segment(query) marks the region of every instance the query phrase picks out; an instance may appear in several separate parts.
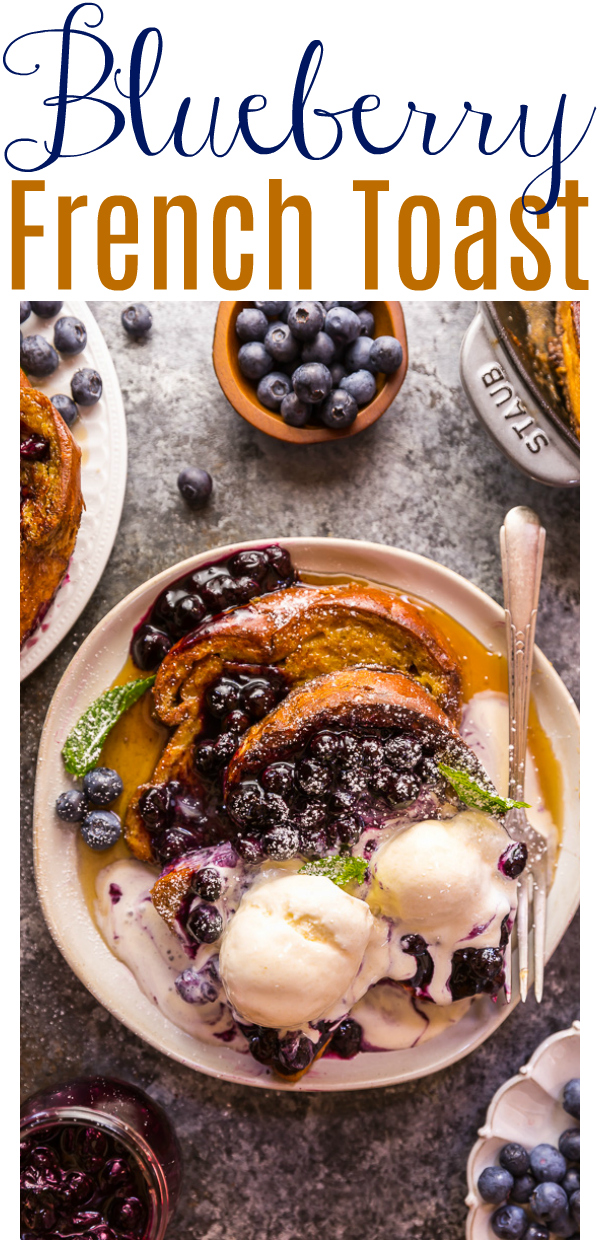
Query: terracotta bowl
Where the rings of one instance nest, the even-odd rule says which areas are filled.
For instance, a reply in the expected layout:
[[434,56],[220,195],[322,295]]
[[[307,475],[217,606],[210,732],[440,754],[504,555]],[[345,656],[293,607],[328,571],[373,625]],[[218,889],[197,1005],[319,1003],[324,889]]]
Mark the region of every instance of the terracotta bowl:
[[[400,303],[394,302],[373,301],[368,303],[375,319],[375,337],[392,334],[401,342],[404,357],[400,366],[391,376],[377,375],[377,391],[371,402],[360,410],[353,424],[342,430],[332,430],[317,424],[297,428],[287,425],[278,414],[263,407],[258,401],[255,382],[247,380],[240,372],[237,360],[240,343],[235,330],[236,317],[244,307],[251,306],[252,302],[224,302],[219,305],[213,345],[213,362],[220,385],[229,401],[241,416],[263,432],[288,442],[303,444],[330,441],[354,435],[369,427],[385,412],[402,385],[408,367],[408,350],[403,312]],[[275,366],[285,371],[284,364]]]

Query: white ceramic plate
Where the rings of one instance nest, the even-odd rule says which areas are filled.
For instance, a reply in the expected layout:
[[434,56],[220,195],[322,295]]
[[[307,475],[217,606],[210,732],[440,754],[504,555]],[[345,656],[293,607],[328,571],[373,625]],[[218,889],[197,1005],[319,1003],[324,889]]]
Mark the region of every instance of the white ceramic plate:
[[477,1189],[477,1181],[483,1169],[496,1163],[498,1151],[509,1141],[520,1142],[528,1151],[543,1141],[556,1146],[562,1131],[576,1126],[576,1121],[565,1112],[561,1104],[562,1091],[566,1082],[580,1075],[580,1027],[578,1021],[571,1028],[553,1035],[540,1044],[528,1063],[496,1092],[488,1108],[485,1125],[479,1130],[479,1139],[470,1152],[467,1169],[469,1193],[465,1201],[469,1209],[465,1236],[469,1240],[498,1240],[489,1227],[494,1208],[484,1204]]
[[84,367],[96,367],[102,379],[103,391],[100,400],[92,407],[80,409],[80,418],[72,428],[73,435],[82,451],[81,480],[85,505],[74,551],[66,574],[41,624],[24,645],[20,655],[20,678],[24,679],[45,660],[72,627],[93,593],[108,561],[120,520],[125,490],[127,466],[127,440],[125,416],[119,384],[112,360],[101,332],[86,303],[65,301],[59,314],[50,320],[43,320],[32,314],[21,327],[24,337],[39,333],[53,344],[53,327],[57,319],[70,314],[85,323],[88,344],[82,353],[67,359],[60,357],[58,369],[47,379],[31,378],[31,384],[49,396],[61,393],[71,395],[70,382],[75,372]]
[[[80,648],[59,684],[46,719],[39,752],[34,815],[35,868],[39,896],[50,931],[69,964],[98,1000],[129,1028],[162,1052],[198,1070],[233,1081],[265,1087],[315,1091],[344,1090],[387,1085],[424,1076],[458,1060],[484,1041],[509,1014],[511,1006],[485,999],[475,1002],[467,1015],[436,1038],[410,1050],[362,1054],[351,1060],[321,1059],[297,1085],[284,1086],[248,1055],[242,1055],[225,1045],[206,1045],[176,1027],[141,993],[131,973],[107,948],[88,912],[78,875],[77,838],[57,822],[53,807],[57,795],[72,783],[65,774],[60,753],[68,732],[87,705],[113,681],[125,661],[132,631],[160,591],[177,577],[232,552],[231,544],[185,560],[138,588],[102,620]],[[445,609],[493,652],[503,652],[505,645],[504,616],[500,607],[470,583],[449,570],[418,555],[375,544],[341,540],[302,538],[252,541],[238,546],[259,547],[277,541],[289,548],[296,566],[312,572],[352,574],[408,591]],[[536,649],[533,690],[539,717],[563,770],[564,834],[556,875],[548,900],[547,957],[551,956],[577,908],[579,898],[578,821],[578,715],[575,705],[549,661]],[[519,989],[514,975],[513,994]]]

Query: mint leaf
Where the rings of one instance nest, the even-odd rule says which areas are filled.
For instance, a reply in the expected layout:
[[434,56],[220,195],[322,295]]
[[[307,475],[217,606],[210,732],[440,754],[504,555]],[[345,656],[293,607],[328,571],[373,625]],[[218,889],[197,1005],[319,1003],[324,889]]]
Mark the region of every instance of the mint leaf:
[[63,759],[68,772],[81,777],[97,765],[104,742],[118,720],[154,683],[156,675],[133,680],[108,690],[95,700],[82,715],[70,733],[62,750]]
[[527,803],[502,797],[481,787],[477,781],[465,771],[458,770],[440,762],[437,767],[450,783],[461,801],[470,807],[475,808],[492,815],[502,817],[513,807],[520,807],[531,808]]
[[336,855],[306,863],[301,869],[299,873],[326,876],[339,886],[343,886],[353,880],[359,883],[364,881],[368,865],[366,860],[357,856],[347,855]]

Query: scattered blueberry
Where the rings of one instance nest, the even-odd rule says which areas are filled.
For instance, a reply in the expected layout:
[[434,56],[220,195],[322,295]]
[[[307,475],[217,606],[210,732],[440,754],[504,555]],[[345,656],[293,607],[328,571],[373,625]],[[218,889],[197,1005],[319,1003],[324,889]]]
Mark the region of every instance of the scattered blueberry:
[[295,371],[292,377],[292,387],[298,398],[304,403],[317,404],[324,400],[331,391],[331,375],[326,364],[318,363],[303,364]]
[[95,850],[104,850],[113,846],[121,835],[121,821],[117,814],[112,811],[101,811],[97,810],[89,813],[81,824],[81,832],[84,840],[89,847]]
[[76,403],[83,406],[93,406],[98,402],[102,394],[102,381],[98,372],[94,369],[84,368],[76,372],[71,381],[71,392]]
[[268,320],[273,320],[278,318],[282,315],[287,304],[282,301],[272,301],[254,302],[254,307],[263,312]]
[[285,861],[295,856],[298,851],[299,843],[299,833],[293,826],[281,825],[273,827],[264,834],[264,844],[267,855],[275,861]]
[[97,806],[104,806],[110,804],[120,796],[123,790],[123,783],[118,773],[114,770],[107,767],[99,767],[88,772],[83,779],[83,792],[90,803]]
[[282,372],[271,372],[260,380],[257,387],[257,397],[262,406],[274,411],[278,411],[284,397],[292,391],[290,378]]
[[535,1179],[529,1171],[524,1174],[515,1178],[514,1185],[511,1194],[513,1201],[519,1203],[527,1203],[531,1196],[536,1185]]
[[332,363],[336,353],[336,348],[331,338],[323,331],[319,331],[315,337],[305,343],[301,352],[301,360],[303,363],[316,362],[320,362],[328,366]]
[[215,867],[206,866],[198,871],[192,879],[192,890],[206,902],[214,902],[222,895],[222,887],[220,875]]
[[80,791],[76,789],[71,789],[61,794],[57,798],[55,807],[57,815],[62,821],[69,822],[79,822],[83,818],[86,805],[84,794]]
[[326,332],[332,339],[336,346],[345,346],[356,340],[360,330],[360,320],[358,314],[346,307],[341,306],[329,310],[326,314],[324,327]]
[[570,1115],[578,1119],[580,1118],[580,1078],[574,1078],[565,1085],[563,1097],[563,1106],[565,1111]]
[[523,1238],[529,1224],[527,1214],[523,1207],[507,1204],[494,1212],[491,1218],[491,1227],[497,1238],[508,1240],[518,1240]]
[[319,302],[312,301],[300,302],[292,303],[287,315],[287,321],[294,337],[301,341],[310,341],[322,330],[325,320],[325,314],[324,310]]
[[366,369],[361,369],[355,371],[349,375],[341,378],[339,385],[340,389],[350,394],[355,400],[358,406],[361,407],[369,403],[375,395],[376,391],[376,380],[372,373]]
[[534,1176],[538,1182],[545,1183],[561,1182],[565,1174],[567,1165],[564,1156],[552,1145],[545,1143],[540,1143],[532,1150],[529,1163]]
[[247,379],[257,381],[273,370],[274,362],[262,342],[246,342],[240,348],[238,354],[238,362],[240,370]]
[[370,360],[370,355],[373,344],[373,339],[364,335],[358,337],[349,347],[346,351],[344,358],[345,364],[348,374],[353,373],[362,369],[370,369],[371,365]]
[[32,310],[39,318],[46,319],[52,318],[58,314],[62,308],[63,301],[52,301],[38,302],[32,301],[30,305]]
[[65,316],[56,321],[54,328],[54,346],[65,357],[73,356],[83,351],[87,343],[87,334],[85,326],[81,321],[71,316]]
[[358,413],[358,404],[355,398],[343,388],[339,388],[332,391],[325,400],[322,408],[321,415],[323,422],[328,428],[337,429],[348,428],[354,421]]
[[269,326],[265,312],[254,307],[244,307],[238,315],[236,321],[236,332],[239,339],[242,343],[249,342],[262,342]]
[[533,1213],[542,1223],[551,1224],[559,1218],[568,1206],[567,1194],[560,1184],[548,1180],[538,1184],[532,1194],[530,1202]]
[[562,1155],[568,1160],[577,1163],[580,1161],[580,1131],[577,1127],[564,1131],[559,1138],[559,1149]]
[[41,378],[51,375],[58,368],[59,359],[56,351],[43,336],[36,334],[23,338],[20,347],[20,361],[23,371],[27,374]]
[[152,326],[152,316],[148,307],[142,303],[128,305],[121,313],[121,321],[124,329],[128,335],[134,337],[141,336],[148,332]]
[[20,322],[21,324],[26,321],[29,317],[31,313],[31,303],[28,301],[20,301]]
[[179,473],[177,482],[179,491],[189,507],[195,510],[205,506],[209,499],[213,488],[212,476],[205,470],[197,468],[185,468]]
[[141,670],[152,671],[157,669],[172,646],[171,640],[166,633],[146,622],[136,633],[132,641],[131,652],[133,661]]
[[374,340],[370,354],[371,371],[391,374],[400,366],[403,356],[402,346],[396,338],[389,336],[383,336]]
[[55,408],[59,413],[69,428],[79,419],[79,413],[76,404],[71,398],[63,394],[57,394],[51,397],[51,401]]
[[496,1204],[504,1203],[509,1197],[514,1186],[514,1179],[510,1172],[504,1168],[494,1166],[490,1166],[482,1170],[477,1183],[479,1192],[485,1203]]
[[367,309],[361,309],[359,313],[360,324],[359,337],[367,337],[372,338],[375,330],[375,320],[371,311]]
[[513,1177],[523,1176],[529,1169],[530,1161],[528,1153],[523,1146],[515,1142],[511,1142],[503,1146],[499,1153],[498,1158],[500,1165],[511,1173]]
[[346,370],[344,364],[336,362],[331,364],[330,368],[330,372],[332,380],[332,389],[337,388],[340,384],[341,380],[346,376]]
[[264,340],[264,347],[276,362],[285,363],[290,363],[298,357],[300,347],[287,324],[282,322],[274,322],[269,325]]
[[301,401],[293,390],[286,394],[281,401],[280,412],[282,419],[289,425],[293,427],[302,427],[307,423],[311,415],[312,408],[310,404]]

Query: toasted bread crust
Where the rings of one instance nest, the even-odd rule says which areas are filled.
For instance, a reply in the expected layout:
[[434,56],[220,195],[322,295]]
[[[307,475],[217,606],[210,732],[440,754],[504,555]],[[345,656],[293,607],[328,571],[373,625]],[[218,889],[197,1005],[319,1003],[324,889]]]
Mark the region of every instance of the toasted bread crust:
[[22,431],[44,437],[49,444],[49,456],[44,462],[21,461],[21,487],[26,496],[21,505],[20,605],[20,635],[21,645],[33,631],[55,594],[65,573],[74,548],[83,508],[80,473],[81,453],[68,428],[50,401],[44,394],[30,386],[25,376],[21,371],[20,416]]

